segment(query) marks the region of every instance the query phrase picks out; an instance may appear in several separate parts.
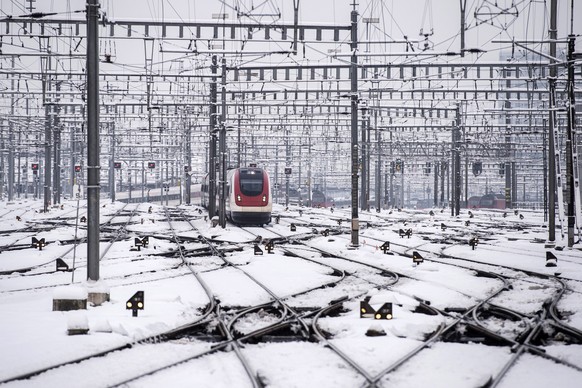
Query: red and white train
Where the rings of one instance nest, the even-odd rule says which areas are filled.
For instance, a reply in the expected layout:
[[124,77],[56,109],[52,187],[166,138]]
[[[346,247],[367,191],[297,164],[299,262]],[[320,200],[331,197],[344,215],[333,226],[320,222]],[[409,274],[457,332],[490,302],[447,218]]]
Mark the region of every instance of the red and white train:
[[[271,223],[272,201],[270,179],[267,171],[261,168],[254,167],[231,169],[227,173],[226,196],[226,218],[236,224],[244,224],[261,225]],[[202,184],[202,205],[208,209],[209,196],[208,189],[209,183],[207,174]],[[216,209],[220,208],[217,201]],[[218,186],[216,192],[219,193]]]

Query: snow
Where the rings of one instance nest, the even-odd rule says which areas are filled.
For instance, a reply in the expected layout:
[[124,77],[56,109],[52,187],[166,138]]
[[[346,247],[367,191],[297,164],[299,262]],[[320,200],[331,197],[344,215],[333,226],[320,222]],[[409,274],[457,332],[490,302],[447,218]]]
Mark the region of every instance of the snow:
[[78,300],[87,299],[88,291],[87,293],[87,288],[79,286],[70,285],[70,286],[57,287],[53,293],[53,299],[74,300]]
[[[373,377],[417,347],[438,329],[453,322],[455,316],[429,315],[418,310],[420,299],[437,308],[469,308],[505,285],[500,278],[476,277],[477,270],[492,271],[505,277],[512,286],[488,302],[515,310],[531,319],[559,286],[557,280],[534,278],[518,270],[549,274],[560,273],[569,287],[558,307],[565,323],[582,330],[582,253],[577,249],[552,250],[558,257],[558,267],[545,267],[545,231],[542,213],[529,212],[524,219],[478,210],[469,227],[463,226],[467,216],[453,217],[438,213],[432,217],[421,211],[361,213],[360,248],[351,249],[347,222],[342,225],[345,234],[316,237],[301,244],[275,245],[274,254],[253,255],[253,242],[258,233],[266,240],[278,234],[295,236],[339,225],[332,217],[348,219],[350,209],[304,209],[301,217],[296,209],[285,210],[276,206],[274,211],[282,216],[280,223],[244,231],[230,224],[224,230],[204,220],[195,207],[184,207],[197,231],[186,222],[170,222],[178,235],[191,238],[200,234],[217,242],[219,248],[236,245],[240,250],[227,253],[229,264],[214,256],[188,257],[188,261],[219,302],[226,320],[230,310],[272,302],[272,293],[283,298],[293,310],[327,306],[331,300],[348,296],[340,313],[319,318],[318,325],[329,337],[329,342],[358,362]],[[9,387],[104,387],[126,382],[128,387],[251,387],[247,372],[232,350],[234,345],[198,358],[215,343],[192,337],[157,343],[138,342],[202,318],[210,297],[179,258],[170,255],[178,249],[171,237],[163,208],[149,204],[127,205],[138,213],[113,245],[101,240],[100,281],[86,281],[86,245],[83,241],[75,248],[69,241],[75,237],[76,201],[67,202],[45,214],[33,212],[40,204],[33,201],[21,201],[5,207],[23,214],[19,223],[9,214],[0,220],[0,229],[12,232],[0,235],[0,245],[27,245],[22,248],[0,252],[0,291],[1,381],[42,368],[127,345],[132,347],[3,385]],[[365,387],[365,379],[321,342],[296,341],[282,342],[241,343],[241,352],[254,372],[266,385],[276,387]],[[515,355],[507,347],[468,343],[437,342],[380,380],[379,386],[460,388],[482,386]],[[582,376],[581,371],[525,353],[500,383],[499,387],[579,387]],[[79,311],[52,311],[52,299],[86,299],[88,292],[109,292],[111,301]],[[248,333],[279,321],[281,317],[265,308],[243,316],[233,327],[239,332]],[[582,368],[582,346],[552,342],[540,345],[547,353]],[[393,303],[393,320],[360,319],[359,302],[368,295],[373,309],[387,302]],[[493,318],[486,321],[489,329],[507,336],[522,326],[516,322]],[[125,304],[138,291],[144,291],[144,307],[135,318]],[[124,204],[107,203],[100,213],[101,222],[107,222]],[[56,258],[62,256],[72,269],[75,259],[75,272],[54,272]],[[31,236],[44,237],[49,244],[41,251],[29,246]],[[125,212],[104,235],[115,235],[129,218]],[[133,251],[134,238],[149,236],[150,246]],[[475,233],[482,233],[479,245],[473,251],[466,242]],[[412,250],[421,250],[426,262],[413,266]],[[201,242],[181,242],[185,251],[205,247]],[[43,225],[42,233],[33,234],[19,229],[32,225]],[[334,253],[352,261],[323,257],[315,248]],[[67,336],[67,329],[90,329],[86,335]],[[413,228],[411,238],[399,237],[399,228]],[[58,218],[73,217],[52,230],[48,226]],[[390,255],[378,249],[384,240],[391,242]],[[365,334],[371,328],[387,333],[383,336],[370,337]],[[388,271],[397,272],[400,278],[395,284]],[[312,261],[290,256],[288,252],[310,257]],[[77,238],[87,235],[84,226],[77,231]],[[297,232],[289,231],[291,221],[297,224]],[[465,260],[445,258],[440,254],[449,254]],[[267,291],[250,279],[256,277]],[[153,374],[133,380],[145,372]],[[12,272],[31,267],[27,272]],[[343,281],[338,271],[346,273]]]

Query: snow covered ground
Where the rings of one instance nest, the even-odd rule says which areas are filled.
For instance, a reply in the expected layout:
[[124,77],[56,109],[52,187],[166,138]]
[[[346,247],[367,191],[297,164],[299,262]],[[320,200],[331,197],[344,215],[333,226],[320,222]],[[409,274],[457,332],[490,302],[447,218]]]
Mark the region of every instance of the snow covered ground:
[[[87,213],[83,202],[69,201],[42,214],[42,202],[18,201],[0,204],[0,382],[6,387],[102,387],[119,385],[137,387],[251,387],[248,370],[269,387],[354,387],[370,385],[365,376],[378,377],[379,387],[480,387],[499,374],[508,361],[519,355],[516,363],[499,382],[499,387],[579,387],[582,380],[582,346],[539,319],[545,302],[559,291],[561,278],[568,287],[557,306],[563,323],[582,331],[582,250],[563,248],[562,240],[557,241],[558,250],[545,248],[547,232],[542,213],[474,210],[472,219],[465,209],[459,217],[451,217],[448,210],[401,210],[361,213],[360,245],[356,250],[350,245],[349,209],[274,208],[281,220],[264,228],[213,227],[196,206],[180,206],[191,222],[174,217],[169,221],[163,206],[152,204],[128,204],[103,202],[101,213],[100,283],[87,283],[86,224],[79,220]],[[275,323],[281,318],[268,307],[237,316],[244,309],[272,302],[275,296],[297,313],[324,308],[335,300],[347,296],[340,311],[319,317],[317,323],[329,342],[292,338],[301,331],[301,323],[293,324],[286,335],[233,344],[199,358],[217,344],[198,334],[165,341],[141,341],[201,319],[210,302],[205,287],[211,290],[219,306],[203,330],[216,341],[217,320],[232,321],[231,332],[242,335]],[[486,303],[506,308],[523,319],[503,319],[498,316],[481,317],[488,330],[510,338],[541,321],[545,333],[538,347],[564,364],[526,352],[512,352],[512,346],[493,345],[461,330],[446,341],[438,340],[385,375],[380,373],[421,345],[435,332],[461,318],[462,313],[500,289],[504,289]],[[109,289],[111,301],[83,310],[53,312],[53,300],[81,295],[94,288]],[[387,302],[393,303],[393,320],[360,318],[360,303],[366,296],[374,309]],[[144,307],[135,318],[125,304],[138,290],[145,293]],[[296,243],[275,244],[273,255],[265,251],[264,241],[284,236],[298,238]],[[206,245],[200,235],[210,240],[225,252],[225,260],[204,251]],[[332,347],[343,351],[363,369],[364,375],[332,351]],[[435,315],[418,312],[421,300],[443,313]],[[545,267],[548,249],[558,257],[557,267]],[[55,271],[55,259],[60,258],[74,271]],[[70,362],[130,344],[127,348],[74,363]],[[137,251],[134,239],[149,236],[149,245]],[[21,380],[14,378],[61,364],[67,364]],[[42,250],[31,247],[32,236],[48,243]],[[68,329],[87,326],[86,335],[68,335]],[[422,264],[412,264],[414,250],[426,259]],[[366,336],[371,327],[386,333],[382,336]],[[265,254],[256,256],[252,249],[257,241]],[[475,251],[467,242],[474,237],[480,238]],[[384,254],[379,246],[390,241],[389,254]],[[176,252],[188,252],[185,266]],[[410,237],[400,235],[398,230],[412,229]],[[246,371],[237,352],[248,362]],[[312,323],[315,316],[306,315],[305,322]],[[176,245],[173,232],[181,239]]]

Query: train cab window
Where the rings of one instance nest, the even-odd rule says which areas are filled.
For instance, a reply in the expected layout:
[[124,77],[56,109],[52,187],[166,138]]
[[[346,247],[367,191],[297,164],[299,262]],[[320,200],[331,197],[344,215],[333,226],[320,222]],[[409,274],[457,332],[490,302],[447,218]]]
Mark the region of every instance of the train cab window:
[[240,175],[240,189],[243,195],[250,196],[255,196],[260,195],[263,191],[263,175],[261,171],[246,170],[248,171],[241,170]]

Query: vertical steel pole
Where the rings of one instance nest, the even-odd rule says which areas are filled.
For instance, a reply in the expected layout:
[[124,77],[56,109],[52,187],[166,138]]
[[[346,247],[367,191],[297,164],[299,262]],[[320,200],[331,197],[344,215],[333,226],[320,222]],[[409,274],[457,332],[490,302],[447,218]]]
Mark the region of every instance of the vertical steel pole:
[[[8,147],[8,201],[13,201],[14,179],[14,140],[13,138],[14,134],[14,130],[13,125],[15,118],[14,119],[15,109],[15,100],[14,85],[15,81],[13,76],[11,83],[11,91],[13,92],[11,96],[11,109],[10,107],[11,116],[9,122]],[[12,61],[12,69],[16,68],[15,67],[15,59],[13,56]],[[20,180],[17,182],[20,183]]]
[[184,172],[185,174],[185,203],[190,206],[191,202],[191,176],[192,172],[191,165],[192,165],[191,156],[192,152],[191,147],[191,137],[192,127],[191,122],[189,119],[186,124],[185,149],[186,163],[186,167]]
[[435,161],[434,164],[434,186],[433,191],[434,189],[433,197],[434,195],[433,202],[433,206],[436,207],[438,206],[438,187],[439,165],[439,161]]
[[87,138],[87,165],[88,172],[87,189],[88,206],[87,258],[88,262],[87,269],[87,279],[94,281],[99,280],[99,203],[100,189],[99,184],[100,180],[99,151],[99,91],[98,32],[98,20],[99,0],[88,0],[87,6],[87,115],[88,130]]
[[464,57],[465,51],[465,30],[466,26],[465,17],[466,4],[466,0],[460,0],[461,21],[460,40],[460,53],[461,57]]
[[209,218],[215,217],[216,211],[216,135],[215,133],[217,108],[216,106],[217,100],[217,80],[216,76],[217,70],[217,56],[213,54],[212,59],[211,71],[213,75],[210,87],[210,110],[209,127],[210,135],[208,159],[209,157],[209,184],[208,191],[209,195],[208,206]]
[[[44,58],[43,75],[43,101],[45,108],[45,145],[44,184],[44,204],[43,208],[44,212],[48,212],[51,199],[51,131],[51,116],[52,106],[48,101],[47,94],[51,86],[50,81],[47,74],[51,65],[51,57],[49,56]],[[43,61],[41,57],[41,64]]]
[[359,246],[359,230],[358,207],[358,83],[357,72],[358,68],[357,43],[358,38],[357,31],[357,25],[358,13],[356,9],[356,4],[353,3],[354,8],[351,12],[351,49],[352,51],[350,69],[351,91],[351,160],[352,167],[351,186],[352,195],[351,202],[352,211],[351,228],[351,244],[354,248]]
[[[556,170],[554,152],[555,152],[554,131],[556,123],[556,114],[554,110],[555,106],[555,88],[557,72],[555,60],[550,59],[549,76],[548,80],[549,92],[549,106],[548,129],[548,148],[549,152],[548,163],[548,197],[547,201],[548,207],[548,244],[552,246],[555,242],[555,233],[556,223],[555,219],[556,187]],[[549,54],[551,58],[555,58],[556,54],[557,24],[557,0],[551,0],[550,13],[550,24],[549,35],[550,41]]]
[[367,160],[369,156],[368,153],[368,144],[369,140],[367,137],[367,125],[368,127],[367,113],[366,115],[367,110],[363,110],[362,118],[361,133],[361,159],[359,164],[361,169],[360,192],[361,197],[360,200],[360,209],[363,211],[367,210],[367,187],[366,182],[369,174]]
[[575,128],[575,101],[574,78],[574,65],[575,35],[568,35],[568,52],[567,57],[568,61],[567,78],[568,105],[567,120],[566,153],[566,165],[567,217],[567,233],[568,247],[572,247],[574,243],[576,219],[575,212],[575,201],[576,197],[575,190],[580,190],[575,185],[575,172],[578,168],[574,169],[573,142],[577,141],[574,135],[576,133]]
[[60,168],[60,163],[61,135],[59,119],[60,105],[59,106],[60,98],[60,91],[61,83],[59,80],[56,84],[56,102],[53,108],[52,125],[53,131],[52,135],[54,140],[53,145],[53,181],[52,179],[53,187],[53,199],[52,203],[55,204],[60,203],[60,191],[61,187]]
[[[382,175],[381,171],[382,167],[382,163],[381,152],[382,154],[381,138],[382,138],[380,129],[378,127],[378,109],[374,109],[374,121],[375,131],[377,138],[377,163],[375,192],[376,196],[376,211],[380,212],[381,208],[382,186]],[[379,108],[379,99],[377,94],[376,103],[376,107]]]
[[115,172],[114,168],[115,152],[116,139],[115,138],[115,122],[112,122],[110,127],[111,131],[111,140],[110,145],[111,143],[110,157],[109,164],[108,177],[111,201],[115,202],[116,197],[115,196]]
[[222,76],[221,107],[221,113],[220,134],[219,138],[220,174],[219,181],[220,185],[219,196],[219,223],[222,228],[226,228],[226,58],[222,58]]
[[[506,157],[507,159],[505,163],[505,192],[506,208],[513,208],[512,199],[512,185],[511,162],[511,118],[509,113],[505,113],[506,119],[506,133],[505,137],[506,149]],[[503,71],[503,76],[507,78],[506,83],[506,90],[508,91],[506,94],[506,100],[504,105],[507,110],[511,109],[511,103],[510,98],[511,94],[509,91],[511,88],[511,81],[508,72],[505,68]]]

